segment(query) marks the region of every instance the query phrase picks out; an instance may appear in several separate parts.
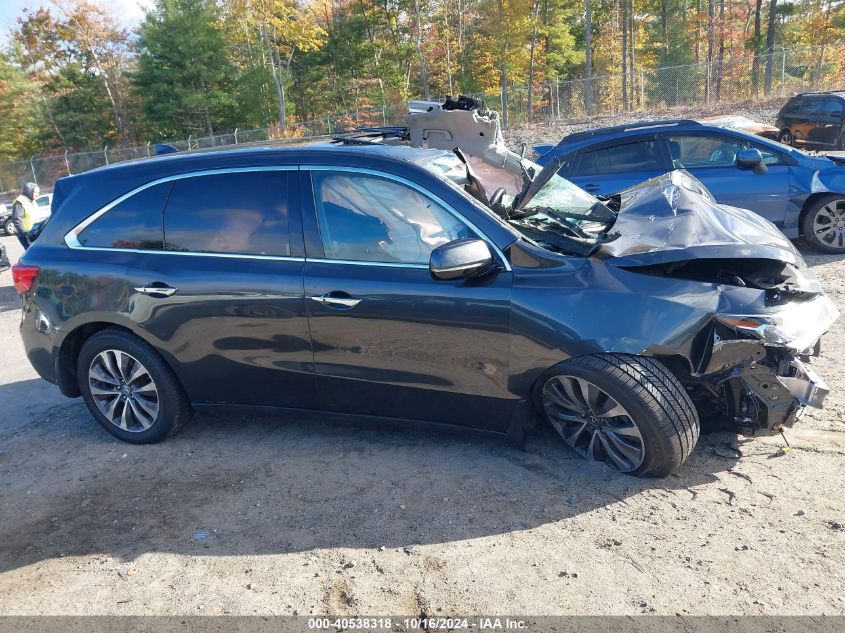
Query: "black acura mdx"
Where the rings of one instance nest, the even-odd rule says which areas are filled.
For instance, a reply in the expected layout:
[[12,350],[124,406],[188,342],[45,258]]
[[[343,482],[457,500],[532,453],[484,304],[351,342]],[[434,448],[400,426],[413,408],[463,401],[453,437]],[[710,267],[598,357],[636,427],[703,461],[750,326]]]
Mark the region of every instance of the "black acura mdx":
[[520,440],[536,414],[550,423],[575,452],[625,473],[662,477],[683,463],[698,441],[700,416],[722,416],[740,433],[772,433],[793,425],[806,405],[820,407],[828,388],[805,364],[819,351],[819,339],[839,315],[798,253],[771,223],[750,212],[717,204],[696,179],[678,171],[601,200],[505,148],[496,115],[477,103],[448,101],[410,112],[404,128],[388,128],[335,141],[306,145],[173,154],[104,168],[58,181],[51,218],[13,272],[22,301],[21,331],[29,360],[40,375],[71,397],[82,396],[96,420],[113,435],[130,442],[157,442],[179,430],[198,406],[258,406],[334,412],[461,427]]

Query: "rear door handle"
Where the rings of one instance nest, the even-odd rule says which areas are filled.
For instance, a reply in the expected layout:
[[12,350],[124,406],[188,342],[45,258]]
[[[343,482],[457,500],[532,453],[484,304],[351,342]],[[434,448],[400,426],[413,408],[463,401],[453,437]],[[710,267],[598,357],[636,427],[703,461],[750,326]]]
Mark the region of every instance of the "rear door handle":
[[177,288],[174,288],[160,282],[153,282],[152,284],[142,287],[136,287],[135,291],[145,295],[152,296],[160,295],[166,297],[172,296],[173,294],[177,292]]
[[319,296],[311,296],[308,298],[333,308],[348,309],[356,307],[361,301],[361,299],[355,298],[342,291],[335,291]]

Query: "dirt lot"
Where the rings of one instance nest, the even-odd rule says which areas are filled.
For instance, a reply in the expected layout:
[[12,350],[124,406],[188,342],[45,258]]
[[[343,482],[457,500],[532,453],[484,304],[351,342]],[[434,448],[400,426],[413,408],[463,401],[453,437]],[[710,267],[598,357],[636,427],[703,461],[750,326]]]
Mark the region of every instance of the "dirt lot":
[[[727,459],[716,454],[737,439],[721,432],[705,435],[687,465],[666,480],[637,480],[579,460],[546,428],[533,433],[525,451],[484,440],[326,421],[312,417],[198,416],[182,434],[158,446],[132,446],[115,441],[95,424],[80,401],[63,399],[56,389],[39,380],[26,361],[19,338],[17,302],[8,272],[0,274],[0,567],[0,614],[478,614],[845,614],[845,393],[838,380],[845,364],[845,319],[827,336],[817,368],[833,388],[825,411],[813,411],[789,435],[794,450],[780,457],[780,438],[742,441],[742,459]],[[845,264],[840,257],[809,255],[808,259],[839,306],[845,312]],[[20,251],[14,238],[2,238],[15,261]]]

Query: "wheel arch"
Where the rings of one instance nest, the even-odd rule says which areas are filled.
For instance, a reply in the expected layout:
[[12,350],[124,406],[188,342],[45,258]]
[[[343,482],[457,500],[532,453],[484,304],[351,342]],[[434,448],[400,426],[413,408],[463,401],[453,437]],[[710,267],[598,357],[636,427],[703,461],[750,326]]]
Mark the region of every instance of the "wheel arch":
[[[131,334],[156,348],[155,344],[135,329],[124,324],[111,321],[96,320],[83,323],[77,325],[66,334],[59,347],[55,362],[55,371],[59,388],[63,395],[70,397],[79,397],[81,394],[78,383],[77,364],[80,352],[86,341],[99,332],[110,329]],[[172,371],[174,369],[168,359],[156,349],[158,354]]]
[[804,232],[803,228],[805,219],[811,208],[819,201],[826,198],[841,198],[845,199],[845,193],[838,193],[834,191],[824,191],[822,192],[815,192],[806,197],[802,205],[798,220],[798,224],[800,235],[803,236]]
[[681,354],[658,354],[640,353],[623,350],[606,351],[602,350],[594,350],[567,357],[556,362],[538,374],[530,388],[529,400],[535,412],[539,412],[539,395],[545,382],[560,366],[573,359],[598,355],[620,355],[647,358],[659,362],[682,384],[689,384],[690,376],[694,370],[693,362]]

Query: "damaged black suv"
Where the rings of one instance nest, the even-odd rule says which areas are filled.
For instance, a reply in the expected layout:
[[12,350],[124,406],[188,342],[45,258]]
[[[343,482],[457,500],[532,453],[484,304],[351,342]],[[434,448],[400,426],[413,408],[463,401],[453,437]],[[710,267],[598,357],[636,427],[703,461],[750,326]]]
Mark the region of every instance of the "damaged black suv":
[[31,365],[69,397],[83,396],[94,418],[113,435],[130,442],[158,442],[178,430],[196,407],[237,405],[313,410],[467,428],[520,441],[536,414],[548,421],[575,452],[625,473],[663,477],[684,462],[698,441],[700,416],[722,416],[740,433],[773,433],[793,425],[806,406],[820,407],[828,388],[806,365],[838,313],[794,247],[773,225],[749,211],[718,205],[694,177],[675,171],[602,201],[505,148],[496,114],[466,99],[414,105],[402,128],[386,128],[317,144],[177,154],[117,165],[60,180],[55,189],[53,217],[13,271],[22,302],[21,331]]

